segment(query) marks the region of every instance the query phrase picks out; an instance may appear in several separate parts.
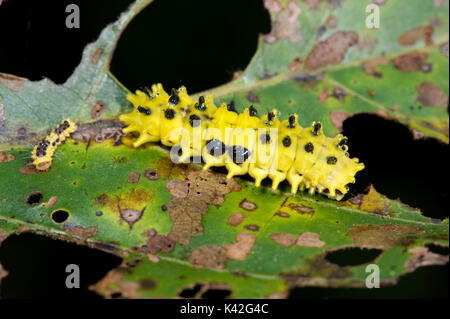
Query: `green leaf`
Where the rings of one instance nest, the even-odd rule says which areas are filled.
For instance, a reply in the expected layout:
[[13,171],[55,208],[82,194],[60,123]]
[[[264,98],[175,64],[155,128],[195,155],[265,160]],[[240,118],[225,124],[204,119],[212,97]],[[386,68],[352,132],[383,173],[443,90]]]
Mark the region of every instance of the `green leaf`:
[[[436,8],[432,1],[412,0],[406,5],[401,1],[388,1],[380,7],[380,29],[368,29],[365,25],[365,7],[373,1],[328,2],[322,0],[316,9],[310,9],[305,1],[267,1],[274,4],[271,13],[273,27],[279,24],[277,18],[293,17],[300,12],[294,22],[299,25],[290,32],[292,24],[285,25],[285,29],[268,35],[260,36],[259,47],[248,68],[235,81],[210,91],[221,100],[228,101],[233,99],[242,109],[251,103],[266,112],[275,107],[282,112],[282,118],[287,118],[289,113],[298,112],[300,125],[307,126],[318,120],[322,121],[326,133],[333,136],[341,129],[342,121],[349,116],[359,113],[372,113],[404,123],[419,135],[434,137],[448,143],[448,116],[447,109],[449,89],[448,56],[448,3]],[[418,40],[412,45],[400,45],[399,38],[414,29],[419,36],[425,27],[432,28],[431,40],[425,41],[426,37],[414,36]],[[302,39],[293,43],[288,35],[299,31]],[[422,83],[432,83],[424,87],[422,98],[418,94]],[[408,58],[414,51],[423,58],[412,57],[413,63]],[[431,86],[437,93],[426,94]],[[409,19],[398,19],[399,12]],[[337,26],[330,27],[332,20]]]
[[[175,165],[170,161],[166,149],[150,144],[137,149],[116,142],[120,136],[115,118],[129,108],[125,98],[127,91],[107,70],[117,39],[130,20],[151,1],[138,0],[113,24],[106,27],[97,41],[86,48],[80,65],[64,85],[55,85],[46,80],[31,82],[0,75],[0,129],[2,133],[0,142],[0,242],[10,234],[31,231],[97,248],[124,257],[124,263],[91,288],[105,296],[173,298],[196,284],[202,284],[198,297],[208,290],[227,290],[232,298],[284,297],[292,286],[364,287],[367,275],[366,266],[373,262],[379,267],[382,284],[393,284],[402,275],[424,265],[447,263],[449,257],[430,252],[426,244],[448,245],[448,220],[438,221],[425,217],[417,210],[385,197],[374,189],[343,202],[337,202],[318,195],[286,194],[286,185],[276,192],[265,186],[257,188],[243,178],[227,181],[222,173],[201,171],[197,165]],[[448,57],[444,56],[440,47],[448,38],[448,5],[436,9],[430,1],[411,1],[407,9],[397,1],[390,0],[381,7],[381,28],[376,30],[365,28],[365,6],[372,1],[320,2],[317,8],[311,8],[303,1],[265,1],[280,6],[270,8],[274,31],[271,35],[261,36],[259,47],[248,68],[234,82],[209,91],[225,102],[234,99],[241,108],[252,102],[265,112],[277,106],[285,119],[290,112],[297,112],[304,127],[317,120],[323,121],[326,134],[332,135],[340,131],[339,118],[362,112],[374,113],[398,120],[425,135],[448,141],[448,118],[445,106],[417,106],[418,88],[423,82],[434,83],[448,97]],[[74,118],[79,128],[72,138],[57,149],[50,172],[38,173],[28,166],[33,132],[39,137],[65,117]],[[309,57],[320,43],[340,32],[356,32],[358,42],[342,51],[342,60],[315,68]],[[431,63],[431,70],[403,72],[393,65],[393,60],[415,50],[426,54],[426,63]],[[412,46],[401,46],[396,40],[407,31],[437,20],[442,23],[433,23],[432,45],[420,39]],[[351,266],[333,262],[332,253],[345,251],[351,246],[357,254],[374,254],[371,260],[362,258]],[[100,117],[91,116],[91,109],[98,100],[106,107]],[[379,56],[386,59],[372,71],[363,64]],[[28,135],[23,140],[16,135],[19,127],[25,127]],[[337,19],[337,26],[323,28],[332,15]],[[394,16],[402,11],[411,18],[403,22]],[[280,17],[291,22],[293,26],[276,24]],[[427,96],[420,100],[433,104],[436,96]],[[18,110],[26,114],[21,118],[14,116]],[[355,19],[355,12],[361,12],[361,19]],[[303,62],[292,64],[299,56]],[[286,18],[301,11],[294,19]],[[356,35],[345,33],[352,39]]]

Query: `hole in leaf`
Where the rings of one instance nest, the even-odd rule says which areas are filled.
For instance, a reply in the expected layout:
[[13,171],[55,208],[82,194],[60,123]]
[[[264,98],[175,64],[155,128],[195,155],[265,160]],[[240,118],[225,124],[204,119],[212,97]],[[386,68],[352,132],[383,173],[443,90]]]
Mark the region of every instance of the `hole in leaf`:
[[[80,245],[32,233],[22,233],[18,235],[12,235],[3,241],[0,247],[0,259],[4,268],[8,270],[9,275],[1,280],[0,299],[30,299],[93,298],[102,298],[87,287],[96,283],[104,277],[108,271],[117,267],[121,264],[121,259],[115,255]],[[80,271],[80,289],[68,289],[65,284],[68,274],[64,271],[69,264],[79,265]]]
[[231,291],[227,289],[209,289],[203,293],[201,297],[203,298],[210,299],[224,299],[231,295]]
[[31,206],[33,206],[39,204],[43,198],[43,194],[40,192],[32,192],[27,198],[27,204]]
[[61,209],[59,210],[55,210],[51,215],[51,219],[56,223],[63,223],[67,220],[69,216],[69,212],[65,210],[61,210]]
[[334,251],[327,252],[325,259],[334,264],[341,266],[352,266],[365,264],[370,262],[376,259],[383,251],[379,249],[368,249],[364,248],[364,249],[357,247],[348,247],[350,248],[345,248]]
[[444,255],[448,255],[449,253],[449,248],[450,247],[446,246],[437,245],[429,243],[424,245],[429,249],[429,251],[436,254]]
[[194,287],[186,288],[182,290],[179,294],[179,297],[186,298],[194,298],[201,289],[203,285],[199,284],[196,284]]
[[117,299],[122,297],[122,293],[120,292],[113,292],[115,293],[111,293],[110,297],[114,299]]
[[121,37],[112,61],[111,71],[131,91],[145,85],[161,82],[166,90],[184,85],[191,94],[229,82],[236,71],[243,70],[249,63],[256,50],[259,33],[270,33],[270,16],[263,6],[263,0],[236,0],[222,1],[200,0],[194,1],[174,0],[172,1],[156,1],[143,10],[129,25]]
[[442,173],[448,166],[450,146],[433,139],[414,140],[411,132],[407,127],[393,120],[387,120],[376,115],[358,114],[347,119],[343,124],[343,134],[348,137],[349,150],[351,157],[357,157],[366,165],[365,169],[356,175],[357,184],[351,185],[349,197],[363,192],[372,183],[377,191],[391,199],[400,199],[401,202],[420,209],[425,216],[442,219],[448,216],[449,209],[447,179],[442,177]]
[[[424,299],[428,300],[448,298],[448,273],[448,266],[428,266],[426,267],[421,267],[413,272],[400,276],[397,284],[383,284],[383,279],[382,275],[380,288],[373,289],[369,289],[364,286],[364,282],[362,282],[362,288],[338,288],[316,287],[296,287],[291,290],[289,296],[290,299],[317,299],[321,298],[334,299],[380,299],[384,300],[389,299],[393,300],[406,299]],[[404,267],[403,263],[397,263],[397,269],[394,271],[398,271]]]

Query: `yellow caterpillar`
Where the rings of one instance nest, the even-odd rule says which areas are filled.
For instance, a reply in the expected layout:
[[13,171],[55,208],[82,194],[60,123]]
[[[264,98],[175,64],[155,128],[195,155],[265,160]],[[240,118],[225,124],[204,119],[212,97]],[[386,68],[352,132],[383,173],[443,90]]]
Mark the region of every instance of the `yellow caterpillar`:
[[64,142],[69,135],[75,131],[76,127],[75,123],[69,119],[65,119],[56,128],[39,143],[33,148],[32,155],[33,163],[37,169],[42,171],[47,170],[51,167],[52,158],[57,146]]
[[326,137],[319,122],[312,123],[312,127],[302,128],[298,123],[298,114],[291,115],[288,120],[279,121],[276,109],[259,118],[253,105],[239,114],[232,103],[223,103],[218,107],[214,104],[212,96],[200,97],[196,102],[188,95],[185,87],[173,89],[170,95],[165,92],[161,84],[155,84],[149,89],[137,90],[135,94],[128,94],[127,98],[133,105],[133,112],[120,115],[120,120],[125,123],[124,133],[134,132],[140,134],[132,146],[138,147],[147,142],[159,142],[168,146],[179,146],[180,154],[178,161],[182,162],[192,157],[201,156],[205,163],[203,170],[213,166],[226,166],[228,173],[227,178],[247,173],[255,179],[255,185],[259,186],[262,180],[268,177],[272,180],[272,188],[276,190],[280,182],[286,180],[290,183],[292,193],[306,189],[312,194],[318,192],[339,201],[348,191],[348,184],[355,182],[355,174],[364,168],[364,164],[358,162],[357,158],[349,158],[347,140],[341,133],[334,137]]

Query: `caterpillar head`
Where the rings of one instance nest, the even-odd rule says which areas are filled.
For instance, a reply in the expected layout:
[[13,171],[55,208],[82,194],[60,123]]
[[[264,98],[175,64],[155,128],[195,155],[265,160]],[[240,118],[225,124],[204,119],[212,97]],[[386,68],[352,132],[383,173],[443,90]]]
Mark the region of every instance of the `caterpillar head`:
[[148,142],[157,142],[160,138],[160,125],[159,121],[160,113],[160,106],[164,100],[168,98],[167,94],[163,89],[161,84],[157,84],[152,86],[151,92],[148,88],[143,89],[145,92],[137,89],[136,94],[129,93],[126,98],[133,104],[133,111],[127,114],[123,114],[118,118],[128,126],[122,130],[124,133],[135,132],[139,133],[139,137],[133,144],[134,148]]

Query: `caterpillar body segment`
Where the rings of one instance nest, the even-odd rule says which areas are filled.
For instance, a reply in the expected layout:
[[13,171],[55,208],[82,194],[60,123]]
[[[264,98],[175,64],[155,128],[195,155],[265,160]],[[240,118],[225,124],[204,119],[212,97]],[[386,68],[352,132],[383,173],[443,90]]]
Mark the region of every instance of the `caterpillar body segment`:
[[64,142],[66,138],[70,136],[74,132],[76,128],[76,124],[69,119],[65,119],[40,142],[33,149],[31,156],[33,160],[33,163],[38,170],[44,171],[48,170],[51,166],[52,160],[53,155],[57,147]]
[[140,135],[132,146],[137,147],[147,142],[160,142],[165,145],[178,147],[180,153],[178,161],[183,162],[192,157],[201,157],[205,163],[203,169],[218,166],[226,166],[228,173],[227,178],[247,174],[253,177],[258,187],[265,178],[272,179],[272,189],[277,189],[282,181],[287,180],[291,186],[291,192],[308,189],[311,194],[317,192],[339,201],[348,191],[348,185],[355,182],[355,174],[364,168],[364,164],[359,162],[357,158],[349,158],[347,140],[341,133],[333,137],[325,136],[320,122],[313,122],[311,127],[302,128],[298,123],[298,114],[290,115],[288,119],[280,122],[276,108],[260,117],[253,105],[238,114],[233,102],[229,104],[223,103],[218,107],[214,104],[213,96],[200,97],[196,102],[189,97],[185,87],[172,90],[170,95],[165,92],[161,84],[156,84],[151,89],[139,90],[126,96],[133,105],[133,112],[119,116],[125,124],[124,133],[135,132]]
[[187,140],[185,135],[183,135],[180,143],[180,147],[182,151],[181,155],[179,157],[179,162],[186,162],[191,157],[202,157],[202,151],[205,145],[205,141],[203,138],[203,132],[207,129],[213,114],[216,112],[217,108],[214,103],[212,95],[209,95],[205,97],[200,97],[198,101],[188,106],[188,110],[185,116],[183,125],[184,131],[189,133]]
[[249,170],[249,175],[255,179],[255,185],[260,187],[261,181],[270,175],[272,166],[276,166],[276,160],[277,160],[275,152],[278,130],[280,123],[277,117],[278,110],[274,109],[270,112],[262,116],[258,126],[256,144],[256,150],[254,160],[250,165]]
[[211,120],[208,125],[208,127],[204,134],[205,146],[202,153],[205,164],[203,168],[205,170],[211,167],[226,166],[226,161],[228,148],[226,147],[225,140],[229,132],[228,128],[235,128],[238,117],[238,115],[233,103],[228,104],[222,103],[213,115]]
[[293,164],[296,157],[298,138],[302,129],[298,124],[298,115],[296,114],[290,116],[288,120],[283,121],[280,125],[278,132],[278,152],[277,154],[278,158],[272,162],[271,171],[270,169],[269,177],[272,181],[272,188],[277,189],[280,182],[284,181],[290,168]]

